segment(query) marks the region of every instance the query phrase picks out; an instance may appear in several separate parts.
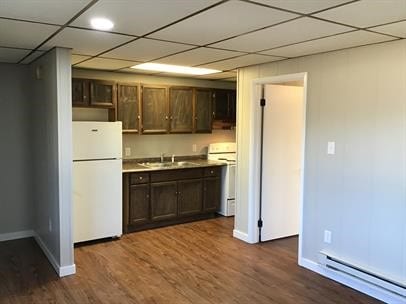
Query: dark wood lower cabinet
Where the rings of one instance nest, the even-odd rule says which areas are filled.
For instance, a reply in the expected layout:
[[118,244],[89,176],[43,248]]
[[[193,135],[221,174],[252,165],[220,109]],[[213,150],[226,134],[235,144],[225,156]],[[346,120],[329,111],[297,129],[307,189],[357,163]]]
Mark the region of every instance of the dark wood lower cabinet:
[[151,220],[154,221],[169,219],[173,218],[177,216],[177,183],[173,181],[169,182],[151,183],[151,204],[152,208]]
[[140,185],[131,185],[130,188],[129,212],[129,223],[132,225],[144,224],[148,222],[150,218],[150,184],[142,184]]
[[204,179],[204,187],[203,206],[204,212],[216,212],[219,207],[219,202],[221,198],[221,197],[220,177],[208,177]]
[[201,219],[213,217],[218,209],[220,204],[221,182],[221,167],[210,167],[206,168],[179,169],[160,171],[156,171],[137,173],[124,173],[123,210],[124,232],[128,232],[141,230]]
[[194,179],[190,180],[178,181],[178,210],[180,216],[188,215],[200,213],[202,210],[203,184],[201,179]]

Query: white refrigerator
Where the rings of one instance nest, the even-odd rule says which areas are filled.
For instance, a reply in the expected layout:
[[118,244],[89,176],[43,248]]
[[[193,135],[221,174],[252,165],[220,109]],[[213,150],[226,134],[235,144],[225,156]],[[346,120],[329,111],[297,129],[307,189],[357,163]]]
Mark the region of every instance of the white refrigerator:
[[73,211],[74,243],[110,237],[122,236],[122,129],[121,122],[95,122],[73,121]]

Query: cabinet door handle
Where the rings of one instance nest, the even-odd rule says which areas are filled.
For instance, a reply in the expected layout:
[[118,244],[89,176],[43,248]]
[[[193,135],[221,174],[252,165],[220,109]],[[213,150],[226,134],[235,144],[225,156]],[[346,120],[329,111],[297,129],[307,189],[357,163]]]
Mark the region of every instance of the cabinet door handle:
[[165,116],[165,118],[167,121],[169,117],[167,116]]
[[149,199],[149,195],[146,195],[146,198]]
[[142,180],[143,178],[144,177],[140,176],[139,179]]
[[214,172],[215,171],[211,170],[210,173],[213,174]]

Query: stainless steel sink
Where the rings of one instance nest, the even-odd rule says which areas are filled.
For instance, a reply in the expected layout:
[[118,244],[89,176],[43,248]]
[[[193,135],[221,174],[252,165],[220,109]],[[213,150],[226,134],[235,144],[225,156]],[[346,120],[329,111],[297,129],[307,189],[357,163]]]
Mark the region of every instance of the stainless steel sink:
[[180,161],[178,162],[154,162],[140,163],[140,165],[150,168],[173,168],[182,167],[197,166],[198,164],[192,162],[184,161]]

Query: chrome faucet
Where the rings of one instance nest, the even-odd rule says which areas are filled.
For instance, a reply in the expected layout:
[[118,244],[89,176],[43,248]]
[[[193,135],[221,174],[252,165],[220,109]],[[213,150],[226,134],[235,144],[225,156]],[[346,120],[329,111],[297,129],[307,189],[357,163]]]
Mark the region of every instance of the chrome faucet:
[[165,153],[161,153],[160,156],[160,160],[162,164],[164,161],[164,159]]
[[173,153],[171,159],[172,163],[176,162],[175,161],[175,156]]

